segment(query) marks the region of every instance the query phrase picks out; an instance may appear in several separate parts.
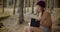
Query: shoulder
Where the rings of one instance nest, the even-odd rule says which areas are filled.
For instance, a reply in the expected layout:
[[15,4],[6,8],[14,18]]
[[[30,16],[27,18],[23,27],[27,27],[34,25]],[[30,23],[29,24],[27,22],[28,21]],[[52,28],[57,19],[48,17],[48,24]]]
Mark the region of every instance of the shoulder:
[[43,13],[47,16],[50,16],[50,13],[49,12],[45,12]]

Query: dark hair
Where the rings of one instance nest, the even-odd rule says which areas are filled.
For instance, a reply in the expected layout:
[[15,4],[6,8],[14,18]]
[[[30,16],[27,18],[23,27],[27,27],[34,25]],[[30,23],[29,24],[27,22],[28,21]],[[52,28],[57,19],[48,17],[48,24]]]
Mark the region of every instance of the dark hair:
[[45,11],[44,9],[42,12],[42,14],[41,17]]

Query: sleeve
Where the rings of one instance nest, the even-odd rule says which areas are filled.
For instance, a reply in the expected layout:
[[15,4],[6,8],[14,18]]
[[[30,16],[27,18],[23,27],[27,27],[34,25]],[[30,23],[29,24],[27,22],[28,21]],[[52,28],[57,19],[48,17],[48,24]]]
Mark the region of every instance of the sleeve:
[[52,26],[52,24],[51,15],[48,13],[47,12],[46,19],[44,22],[45,25],[48,26]]
[[41,21],[42,25],[47,26],[51,26],[52,24],[51,16],[50,13],[44,13],[46,14],[42,17]]

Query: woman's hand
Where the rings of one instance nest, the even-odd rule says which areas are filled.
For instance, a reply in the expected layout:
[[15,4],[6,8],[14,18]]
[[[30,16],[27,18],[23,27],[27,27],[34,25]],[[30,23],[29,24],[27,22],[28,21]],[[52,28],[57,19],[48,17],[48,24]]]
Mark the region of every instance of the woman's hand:
[[40,18],[36,18],[35,22],[36,21],[40,21]]

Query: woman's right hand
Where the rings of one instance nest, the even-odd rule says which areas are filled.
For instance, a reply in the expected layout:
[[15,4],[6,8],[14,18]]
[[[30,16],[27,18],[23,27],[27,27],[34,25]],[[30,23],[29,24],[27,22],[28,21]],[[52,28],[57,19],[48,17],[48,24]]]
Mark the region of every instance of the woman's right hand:
[[40,19],[39,18],[35,18],[34,17],[35,21],[40,21]]

